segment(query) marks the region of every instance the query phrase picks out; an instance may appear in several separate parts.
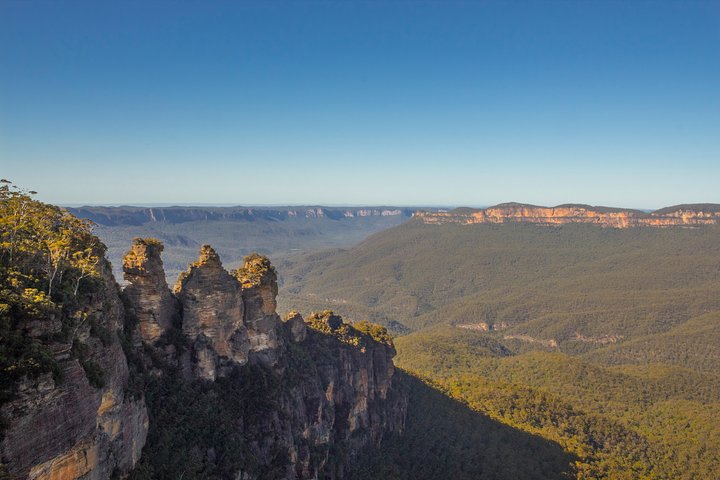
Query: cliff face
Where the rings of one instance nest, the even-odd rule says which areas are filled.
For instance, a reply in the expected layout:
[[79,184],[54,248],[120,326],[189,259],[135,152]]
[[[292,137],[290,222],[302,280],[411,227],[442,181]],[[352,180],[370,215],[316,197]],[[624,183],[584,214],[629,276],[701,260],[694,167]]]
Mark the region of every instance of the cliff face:
[[[35,347],[23,347],[47,365],[35,375],[17,375],[12,382],[0,382],[0,477],[52,480],[121,478],[144,479],[172,478],[287,479],[341,479],[364,448],[378,445],[386,432],[398,432],[403,428],[408,395],[393,386],[393,345],[379,326],[382,337],[377,342],[368,331],[346,324],[336,315],[314,316],[307,322],[295,311],[283,322],[276,312],[277,274],[267,258],[252,254],[233,275],[224,269],[214,249],[203,245],[199,258],[178,280],[173,293],[166,284],[160,256],[162,245],[153,239],[136,239],[122,262],[128,284],[122,293],[110,272],[110,264],[100,256],[93,280],[80,289],[62,291],[63,307],[43,316],[17,314],[12,337]],[[46,296],[34,291],[34,300],[42,305]],[[4,344],[0,360],[6,363]],[[45,356],[31,352],[40,347]]]
[[245,321],[248,328],[252,358],[266,365],[274,365],[277,361],[277,350],[280,344],[278,333],[280,318],[276,312],[277,304],[276,299],[278,292],[277,275],[267,258],[257,255],[251,255],[245,259],[245,264],[235,272],[237,279],[242,284],[243,298],[246,312]]
[[[310,318],[305,338],[282,359],[288,370],[282,376],[295,385],[286,390],[284,403],[288,418],[295,419],[285,424],[291,434],[280,448],[288,451],[288,464],[285,477],[290,479],[333,478],[341,479],[364,449],[370,446],[378,446],[386,433],[403,431],[408,399],[406,393],[393,386],[394,366],[392,361],[395,351],[391,343],[382,343],[344,323],[329,325],[326,318]],[[292,317],[285,324],[287,337],[298,337],[291,332],[297,329]],[[291,364],[295,364],[297,369],[291,370]]]
[[174,289],[182,307],[182,332],[190,342],[195,372],[201,378],[213,380],[234,364],[243,366],[248,360],[250,343],[244,321],[244,308],[240,284],[233,276],[223,269],[218,254],[209,246],[203,246],[201,250],[199,260],[191,266],[187,272],[181,275]]
[[128,393],[128,366],[116,332],[122,329],[124,314],[116,284],[109,272],[109,265],[103,265],[103,274],[93,292],[84,295],[73,318],[55,322],[50,320],[39,322],[44,328],[31,330],[53,353],[59,369],[58,374],[46,373],[36,378],[24,377],[16,387],[16,393],[12,400],[2,405],[1,414],[7,423],[0,447],[2,461],[11,477],[50,480],[83,478],[100,480],[110,478],[113,472],[121,474],[130,470],[139,459],[148,432],[148,416],[144,401]]
[[139,225],[158,222],[179,223],[198,221],[217,221],[224,220],[251,221],[263,219],[276,220],[283,220],[301,218],[323,218],[338,220],[346,218],[369,217],[410,217],[413,212],[409,209],[390,207],[345,208],[323,207],[289,207],[285,208],[249,207],[171,207],[161,208],[125,207],[83,207],[67,209],[73,214],[81,218],[87,218],[100,225],[108,226],[125,225]]
[[139,338],[143,341],[153,343],[172,326],[173,317],[177,314],[177,304],[168,287],[160,255],[164,246],[158,242],[138,238],[134,240],[130,251],[123,257],[123,267],[124,277],[130,284],[124,291],[131,307],[129,314],[134,315],[138,325]]
[[720,224],[720,205],[709,204],[699,205],[684,205],[662,209],[649,213],[637,210],[596,207],[585,205],[562,205],[555,207],[547,207],[510,203],[484,209],[460,209],[448,212],[417,212],[413,215],[428,224],[445,224],[450,223],[465,224],[532,223],[544,225],[560,225],[572,223],[582,223],[614,228],[647,227],[669,227],[673,226],[696,227]]
[[[203,245],[198,261],[180,276],[173,291],[179,302],[179,326],[173,327],[163,341],[146,341],[144,349],[153,353],[143,361],[154,373],[147,378],[150,388],[160,392],[151,396],[149,407],[156,424],[150,424],[150,439],[139,468],[133,474],[133,478],[173,478],[182,474],[204,478],[211,470],[217,478],[259,479],[264,478],[289,479],[340,478],[364,448],[379,444],[385,432],[399,432],[403,427],[408,397],[393,387],[393,346],[389,340],[377,341],[362,330],[346,324],[336,315],[314,316],[307,322],[295,311],[282,322],[276,311],[277,274],[267,258],[255,254],[246,258],[243,266],[231,274],[224,269],[214,249]],[[128,285],[130,309],[139,311],[145,288],[155,289],[139,282]],[[203,418],[196,430],[177,420],[182,418]],[[167,470],[172,462],[178,470]]]

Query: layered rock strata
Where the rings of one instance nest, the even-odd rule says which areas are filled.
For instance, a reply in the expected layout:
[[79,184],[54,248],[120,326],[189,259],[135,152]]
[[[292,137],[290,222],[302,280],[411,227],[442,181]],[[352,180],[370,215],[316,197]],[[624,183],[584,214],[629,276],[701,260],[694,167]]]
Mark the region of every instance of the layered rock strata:
[[137,238],[133,242],[131,249],[123,258],[123,270],[125,280],[130,284],[123,290],[131,308],[130,315],[134,316],[137,322],[139,338],[143,341],[150,343],[154,342],[172,326],[173,318],[177,311],[177,307],[175,299],[171,293],[167,284],[161,256],[163,246],[158,240]]
[[139,463],[132,475],[135,479],[156,478],[154,473],[169,468],[167,461],[155,466],[155,453],[167,451],[167,442],[173,442],[172,463],[187,461],[187,469],[176,474],[188,478],[275,479],[342,479],[365,448],[379,445],[386,433],[403,430],[408,399],[403,389],[394,384],[393,345],[382,328],[379,341],[361,326],[348,325],[330,311],[307,320],[294,311],[282,322],[276,311],[277,274],[267,258],[252,254],[233,275],[225,270],[212,247],[203,246],[198,260],[179,278],[173,293],[167,287],[161,261],[162,244],[153,239],[136,239],[124,260],[125,279],[124,301],[105,261],[99,285],[79,300],[74,320],[49,318],[41,323],[29,318],[18,327],[48,343],[61,371],[21,380],[12,398],[1,405],[0,476],[44,480],[124,478]]
[[214,380],[218,374],[222,375],[227,368],[233,365],[242,365],[247,362],[250,349],[250,341],[244,318],[245,311],[240,283],[223,268],[218,255],[210,246],[206,245],[201,248],[199,260],[191,265],[189,269],[179,277],[174,289],[182,308],[182,331],[192,345],[196,375],[202,378]]
[[110,274],[110,266],[105,264],[96,291],[83,297],[74,318],[63,320],[65,331],[45,332],[40,338],[54,354],[59,370],[57,375],[47,373],[35,378],[25,377],[16,388],[14,398],[1,406],[0,412],[6,423],[0,444],[0,475],[4,467],[10,478],[24,478],[36,480],[87,479],[108,479],[114,474],[127,473],[139,459],[148,433],[148,416],[144,399],[128,392],[129,369],[116,332],[123,328],[124,314],[116,283]]
[[243,299],[245,307],[245,324],[248,330],[252,358],[266,365],[274,365],[277,361],[277,353],[280,343],[278,335],[278,327],[280,323],[280,318],[276,311],[277,305],[276,298],[278,293],[277,274],[267,258],[259,255],[249,255],[245,260],[244,266],[238,269],[235,274],[242,287]]
[[661,209],[649,213],[638,210],[623,209],[582,205],[562,205],[554,207],[544,207],[513,203],[507,203],[484,209],[458,209],[447,212],[416,212],[413,216],[428,224],[446,224],[450,223],[467,224],[531,223],[545,225],[560,225],[574,223],[592,224],[604,227],[619,228],[644,227],[670,227],[674,226],[689,227],[720,225],[720,204],[682,205]]
[[[267,258],[256,254],[247,256],[243,266],[231,274],[224,269],[216,252],[209,246],[202,246],[198,261],[179,277],[173,291],[179,302],[181,331],[188,346],[189,359],[177,359],[175,363],[191,373],[175,388],[182,389],[199,381],[220,381],[234,389],[244,389],[237,382],[237,369],[243,369],[256,385],[275,385],[272,389],[258,393],[267,404],[261,416],[248,407],[235,421],[241,423],[236,433],[243,436],[249,457],[238,461],[233,478],[257,479],[262,478],[294,479],[343,478],[348,467],[365,447],[379,444],[385,432],[399,432],[403,429],[407,400],[406,395],[392,389],[394,349],[391,342],[379,342],[331,313],[312,316],[307,323],[299,313],[291,312],[282,322],[276,311],[278,287],[276,271]],[[204,445],[199,437],[192,447],[211,452],[221,451],[225,445],[208,440]],[[173,401],[160,398],[150,408],[160,408],[160,416]],[[221,386],[212,386],[216,391],[217,399],[228,393]],[[214,455],[205,461],[217,462]],[[237,402],[242,403],[250,399],[237,398]]]

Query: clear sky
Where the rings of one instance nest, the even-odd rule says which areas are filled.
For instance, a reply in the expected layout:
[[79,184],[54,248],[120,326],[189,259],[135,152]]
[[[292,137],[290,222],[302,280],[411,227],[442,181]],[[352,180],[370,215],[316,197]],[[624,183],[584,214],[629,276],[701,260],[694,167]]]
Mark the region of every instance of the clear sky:
[[548,205],[571,202],[647,208],[694,202],[720,202],[720,2],[607,1],[509,2],[335,1],[329,2],[149,1],[68,1],[0,0],[0,175],[23,187],[38,190],[41,200],[65,204],[165,203],[487,205],[509,200]]

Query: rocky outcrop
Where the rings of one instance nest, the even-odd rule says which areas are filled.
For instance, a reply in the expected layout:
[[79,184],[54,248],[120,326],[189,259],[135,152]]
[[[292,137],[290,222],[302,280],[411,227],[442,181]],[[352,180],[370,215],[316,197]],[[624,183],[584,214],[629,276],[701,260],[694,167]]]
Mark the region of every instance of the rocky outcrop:
[[484,209],[472,209],[462,208],[447,212],[416,212],[413,216],[428,224],[446,224],[450,223],[467,224],[530,223],[544,225],[560,225],[572,223],[582,223],[614,228],[649,227],[670,227],[674,226],[693,227],[720,225],[720,204],[684,205],[666,208],[649,213],[637,210],[568,204],[554,207],[544,207],[514,203],[507,203]]
[[[166,370],[167,379],[156,376],[149,381],[178,382],[173,386],[164,386],[167,397],[152,397],[151,410],[164,426],[162,438],[173,439],[184,445],[187,428],[180,423],[177,434],[166,431],[177,416],[206,418],[209,411],[236,426],[227,435],[241,436],[245,454],[234,458],[218,435],[193,437],[189,452],[177,451],[178,457],[191,458],[195,451],[209,452],[204,461],[217,469],[233,471],[227,478],[259,479],[263,478],[290,479],[344,478],[346,470],[365,448],[378,445],[385,433],[402,431],[408,397],[393,387],[394,367],[392,361],[395,352],[386,330],[376,325],[371,329],[349,325],[332,312],[311,315],[306,322],[298,312],[290,312],[282,322],[276,311],[277,273],[266,257],[254,254],[246,257],[243,266],[231,274],[224,269],[216,252],[209,246],[203,246],[198,261],[180,276],[173,290],[180,304],[181,334],[188,349],[172,362],[186,374],[176,378]],[[173,398],[179,391],[197,389],[202,392],[213,392],[203,401],[197,401],[194,393],[191,408]],[[154,455],[150,453],[142,462],[152,472]],[[162,451],[163,445],[150,444],[148,449]],[[183,411],[171,412],[172,405]],[[232,391],[238,396],[228,398]]]
[[[141,471],[151,473],[135,478],[150,479],[153,471],[161,468],[165,477],[178,477],[185,471],[193,478],[203,477],[204,472],[227,472],[218,478],[257,480],[342,479],[368,448],[379,446],[386,434],[402,432],[409,398],[402,386],[396,385],[392,358],[396,353],[385,330],[375,325],[374,332],[387,340],[377,341],[361,327],[345,324],[340,317],[325,311],[304,321],[299,314],[294,314],[280,326],[278,334],[282,339],[277,362],[273,367],[249,363],[237,367],[227,376],[214,381],[152,378],[150,382],[162,382],[164,395],[151,397],[150,409],[163,431],[151,434],[151,441],[141,462]],[[172,445],[172,466],[162,459],[168,444]],[[180,417],[189,419],[195,430],[172,420]],[[201,427],[197,428],[199,418],[205,419]]]
[[[293,453],[288,456],[288,479],[332,478],[341,480],[349,468],[366,447],[379,445],[385,433],[403,431],[408,399],[405,393],[393,387],[394,367],[392,360],[396,352],[391,342],[384,343],[375,340],[368,334],[342,321],[339,317],[327,312],[319,315],[311,315],[306,324],[306,337],[302,341],[301,355],[287,352],[280,362],[300,364],[299,374],[288,372],[283,374],[293,386],[285,391],[287,415],[297,422],[291,429],[293,440],[282,447]],[[300,315],[294,314],[286,324],[291,332]],[[345,451],[344,456],[332,457],[332,452]]]
[[168,287],[160,255],[163,249],[162,243],[153,239],[136,238],[133,242],[131,249],[123,258],[123,266],[124,278],[129,284],[124,291],[130,308],[128,313],[136,319],[139,338],[143,341],[150,343],[154,342],[172,326],[173,319],[177,311],[177,305]]
[[278,291],[277,274],[267,258],[259,255],[254,254],[245,258],[244,266],[238,269],[235,274],[242,287],[242,292],[245,309],[245,325],[247,326],[251,352],[251,358],[266,365],[274,365],[277,361],[277,354],[279,345],[278,328],[280,324],[280,317],[276,312],[277,304],[276,299]]
[[202,378],[213,380],[219,375],[223,375],[233,365],[242,365],[247,362],[250,349],[250,342],[244,319],[245,312],[240,283],[223,268],[218,255],[210,246],[206,245],[201,248],[199,260],[191,265],[187,272],[182,273],[173,289],[182,307],[182,332],[189,340],[192,346],[196,374]]
[[[408,395],[393,382],[395,350],[385,328],[367,324],[349,325],[331,312],[310,315],[307,321],[295,311],[282,322],[276,311],[277,275],[266,256],[248,255],[243,266],[232,274],[225,270],[215,250],[203,245],[199,259],[179,278],[172,293],[167,289],[160,256],[162,245],[154,240],[136,239],[124,262],[125,277],[124,304],[107,262],[103,263],[101,284],[82,298],[71,322],[50,316],[45,323],[29,319],[20,324],[28,333],[47,340],[61,370],[55,375],[48,373],[18,382],[13,398],[1,404],[3,435],[0,445],[0,476],[46,480],[123,478],[139,461],[141,467],[132,473],[134,479],[171,478],[288,479],[342,479],[365,449],[379,445],[386,433],[403,431]],[[180,464],[178,472],[166,470]]]
[[304,341],[307,335],[307,329],[303,317],[297,311],[292,311],[285,317],[284,323],[287,334],[292,341],[298,343]]
[[46,373],[36,378],[25,377],[15,388],[15,394],[0,410],[6,423],[0,447],[1,462],[11,477],[50,480],[83,478],[100,480],[129,471],[139,459],[148,432],[148,416],[144,400],[128,393],[129,370],[117,333],[123,326],[124,314],[115,281],[109,273],[109,265],[103,263],[102,272],[94,291],[80,298],[80,307],[72,318],[63,318],[65,329],[43,339],[46,347],[54,353],[58,368],[57,374]]

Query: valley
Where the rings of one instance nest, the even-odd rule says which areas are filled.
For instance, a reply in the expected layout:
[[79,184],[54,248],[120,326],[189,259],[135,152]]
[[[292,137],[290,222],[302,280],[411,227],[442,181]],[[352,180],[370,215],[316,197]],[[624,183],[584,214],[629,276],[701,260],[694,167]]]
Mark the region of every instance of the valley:
[[412,215],[413,209],[394,207],[345,207],[298,206],[294,207],[78,207],[67,209],[75,216],[94,222],[94,233],[100,237],[108,248],[108,257],[113,266],[116,276],[121,277],[121,261],[129,243],[136,237],[151,237],[160,239],[165,246],[164,261],[168,282],[173,283],[179,274],[194,258],[201,245],[212,244],[223,257],[228,265],[234,268],[240,265],[245,255],[256,252],[274,257],[329,248],[351,246],[373,233],[402,223]]
[[[580,221],[553,224],[526,219],[503,222],[428,221],[423,215],[352,214],[316,208],[299,220],[285,210],[250,215],[246,210],[101,210],[93,211],[95,225],[6,188],[3,213],[7,246],[3,249],[2,367],[12,374],[3,379],[0,477],[25,472],[37,479],[117,472],[138,480],[154,478],[310,478],[414,480],[419,479],[711,479],[720,466],[720,268],[720,229],[713,224],[630,228]],[[231,263],[249,244],[277,254],[272,261],[261,254],[245,255],[237,269],[226,267],[225,256],[205,243],[174,284],[163,263],[177,261],[208,235],[228,250]],[[90,232],[91,227],[109,244],[132,232],[142,235],[126,245],[120,263],[125,284],[117,289],[103,246]],[[194,239],[182,247],[151,237],[159,232],[167,238],[173,228]],[[82,415],[70,425],[59,415],[53,399],[63,399],[64,410]],[[50,429],[41,437],[29,436],[24,424],[43,421]],[[44,264],[65,272],[54,287]],[[296,241],[295,225],[313,230],[304,241]],[[352,237],[379,229],[353,246]],[[55,262],[53,244],[67,253]],[[277,236],[265,229],[278,224]]]
[[[312,310],[321,301],[349,319],[371,318],[396,332],[397,365],[489,418],[556,443],[575,457],[572,478],[683,478],[717,478],[707,472],[720,472],[720,431],[715,420],[720,412],[720,243],[720,230],[712,225],[699,228],[670,227],[604,228],[579,222],[548,226],[538,222],[483,223],[431,222],[416,217],[402,225],[376,234],[352,248],[290,258],[282,267],[281,305],[287,302]],[[433,478],[431,465],[418,466],[411,478]],[[376,473],[403,461],[398,455],[376,465]],[[482,478],[456,471],[458,478]]]

